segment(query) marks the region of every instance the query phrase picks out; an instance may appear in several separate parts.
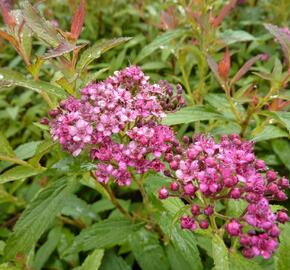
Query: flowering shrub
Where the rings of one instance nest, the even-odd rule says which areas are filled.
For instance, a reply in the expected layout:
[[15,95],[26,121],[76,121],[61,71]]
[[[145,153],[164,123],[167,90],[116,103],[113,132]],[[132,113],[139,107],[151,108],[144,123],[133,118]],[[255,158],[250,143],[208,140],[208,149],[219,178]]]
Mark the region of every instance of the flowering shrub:
[[173,94],[172,87],[164,81],[159,84],[150,84],[149,80],[138,67],[133,66],[117,72],[106,80],[97,84],[91,84],[82,89],[80,101],[72,97],[61,102],[59,108],[49,112],[53,119],[50,124],[51,134],[54,140],[58,140],[65,150],[69,151],[74,156],[78,156],[84,148],[89,151],[91,159],[98,161],[95,173],[98,181],[107,184],[111,176],[119,185],[130,185],[133,173],[143,174],[150,170],[160,173],[164,168],[164,164],[160,161],[161,155],[170,153],[172,147],[178,145],[177,141],[172,130],[168,127],[160,124],[160,120],[168,109],[172,110],[181,107],[184,103],[181,86],[177,86],[177,95]]
[[[148,1],[99,1],[101,5],[94,5],[94,1],[38,1],[35,5],[26,0],[0,0],[1,19],[0,29],[0,91],[0,270],[66,270],[70,269],[89,270],[177,270],[181,269],[204,270],[290,270],[290,234],[288,189],[290,165],[289,121],[290,41],[288,1],[240,1],[236,0]],[[71,21],[67,14],[71,11]]]
[[[251,258],[255,256],[262,256],[266,259],[270,258],[276,249],[278,244],[277,239],[280,233],[278,223],[284,223],[290,219],[284,211],[273,212],[270,207],[269,201],[282,201],[288,199],[283,190],[289,188],[289,182],[285,177],[280,178],[275,171],[268,169],[263,161],[256,158],[253,152],[253,143],[241,140],[238,135],[226,135],[221,138],[221,143],[216,143],[213,138],[207,138],[203,136],[196,136],[190,145],[188,137],[184,138],[185,143],[183,152],[176,155],[169,154],[166,158],[169,163],[172,172],[169,176],[173,179],[170,185],[170,192],[164,187],[159,190],[159,199],[165,199],[177,195],[188,202],[191,207],[191,215],[180,216],[181,228],[193,231],[198,228],[207,229],[210,221],[213,230],[219,230],[214,218],[219,218],[224,221],[220,227],[224,229],[230,237],[239,237],[243,255],[247,258]],[[228,216],[220,214],[215,208],[216,204],[222,200],[226,204],[228,200],[245,200],[244,209],[239,217]]]

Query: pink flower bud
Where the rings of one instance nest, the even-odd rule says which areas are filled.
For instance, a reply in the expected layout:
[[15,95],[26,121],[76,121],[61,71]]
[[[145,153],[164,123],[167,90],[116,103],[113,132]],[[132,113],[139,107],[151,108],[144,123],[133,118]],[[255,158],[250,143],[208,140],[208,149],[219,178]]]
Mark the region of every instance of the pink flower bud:
[[266,165],[264,161],[262,160],[257,160],[255,165],[256,169],[262,169],[262,170],[266,168]]
[[238,236],[242,231],[241,232],[242,228],[242,225],[237,221],[233,219],[234,220],[232,220],[227,224],[225,228],[229,235],[234,236]]
[[214,209],[213,206],[210,205],[204,209],[204,214],[208,216],[210,216],[214,213]]
[[230,191],[229,196],[230,198],[235,199],[240,199],[241,195],[241,190],[238,188],[234,188]]
[[190,196],[194,196],[196,191],[196,187],[191,183],[188,184],[186,184],[183,188],[185,196],[186,195]]
[[196,224],[195,223],[194,219],[193,219],[189,216],[184,216],[186,217],[182,217],[180,218],[181,224],[181,228],[183,229],[187,229],[193,231],[197,228]]
[[270,170],[268,171],[267,171],[266,175],[268,180],[271,181],[275,181],[277,178],[277,173],[274,171]]
[[200,214],[200,210],[199,206],[195,205],[192,205],[191,208],[191,213],[195,216],[199,215]]
[[242,251],[243,256],[248,259],[250,259],[254,257],[255,255],[255,253],[252,248],[244,248]]
[[160,200],[168,198],[169,194],[168,190],[164,187],[162,187],[159,191],[158,195],[159,199],[162,199]]
[[283,224],[289,221],[289,218],[286,212],[284,211],[279,211],[277,214],[277,218],[278,222],[283,223]]
[[178,191],[179,189],[179,184],[176,182],[171,182],[170,185],[170,189],[173,191]]
[[203,220],[199,221],[199,227],[202,229],[207,229],[209,226],[209,224],[207,220]]
[[269,235],[276,238],[277,237],[280,235],[280,228],[279,230],[278,226],[274,225],[269,231],[269,233],[268,231]]

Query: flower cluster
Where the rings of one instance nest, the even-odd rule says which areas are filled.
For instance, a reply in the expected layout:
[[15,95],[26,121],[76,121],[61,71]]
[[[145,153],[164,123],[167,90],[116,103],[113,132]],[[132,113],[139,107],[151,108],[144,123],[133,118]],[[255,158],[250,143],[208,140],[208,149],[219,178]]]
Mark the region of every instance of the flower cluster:
[[96,175],[99,182],[107,183],[111,177],[120,185],[129,185],[131,181],[131,170],[141,173],[151,170],[160,171],[164,169],[164,164],[159,160],[162,155],[170,152],[172,148],[178,145],[173,132],[170,128],[159,124],[166,111],[173,111],[184,105],[181,86],[177,86],[175,95],[171,85],[163,80],[157,84],[151,84],[139,67],[131,66],[115,73],[115,74],[104,81],[95,84],[91,84],[81,90],[81,99],[70,97],[66,100],[62,101],[57,109],[51,111],[49,115],[53,118],[50,124],[51,134],[54,140],[59,141],[64,149],[77,156],[84,150],[90,151],[90,157],[97,162],[97,168]]
[[[250,258],[256,256],[271,257],[277,246],[277,239],[280,232],[277,224],[289,221],[286,213],[282,211],[275,213],[270,209],[269,200],[275,200],[280,201],[288,199],[284,190],[290,187],[287,178],[279,177],[276,172],[268,169],[263,161],[256,158],[253,151],[253,143],[241,140],[238,135],[224,135],[219,144],[211,137],[199,136],[193,137],[193,143],[189,143],[189,138],[184,138],[185,146],[182,152],[174,155],[170,154],[165,156],[172,171],[166,174],[173,179],[169,189],[163,187],[159,192],[159,198],[164,199],[172,195],[177,195],[186,201],[191,202],[191,215],[187,215],[180,218],[182,228],[192,230],[198,228],[205,229],[209,227],[210,215],[226,221],[223,225],[229,237],[239,237],[244,256]],[[219,200],[239,200],[246,205],[242,214],[236,217],[231,217],[215,212],[215,203]],[[198,198],[200,203],[195,203]]]

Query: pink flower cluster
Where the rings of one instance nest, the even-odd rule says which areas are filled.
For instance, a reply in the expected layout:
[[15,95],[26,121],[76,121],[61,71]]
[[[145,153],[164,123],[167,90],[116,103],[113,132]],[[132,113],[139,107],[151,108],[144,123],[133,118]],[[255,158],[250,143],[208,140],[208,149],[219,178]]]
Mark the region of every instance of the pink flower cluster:
[[[225,229],[230,237],[240,237],[240,242],[245,257],[250,258],[256,256],[271,257],[277,246],[279,233],[278,223],[284,223],[289,219],[286,213],[282,211],[275,213],[270,209],[269,200],[283,201],[287,199],[285,189],[289,188],[289,182],[286,178],[278,176],[276,172],[268,169],[263,161],[256,158],[253,151],[253,143],[241,140],[238,135],[224,135],[218,144],[212,137],[199,136],[193,137],[193,143],[189,143],[189,138],[183,139],[186,143],[183,152],[174,155],[170,154],[165,156],[172,171],[165,174],[173,179],[169,189],[163,187],[159,192],[159,199],[165,199],[171,195],[180,197],[184,200],[191,203],[191,215],[187,215],[180,218],[182,228],[192,230],[197,228],[206,229],[209,225],[208,217],[213,215],[228,222],[224,222]],[[215,215],[215,208],[214,203],[220,200],[230,200],[240,200],[246,202],[246,207],[243,213],[238,217],[229,217],[225,215]],[[192,202],[196,197],[200,200],[199,204]]]
[[139,173],[143,173],[151,169],[157,171],[163,170],[164,165],[159,159],[163,154],[171,151],[171,147],[178,144],[171,129],[158,123],[167,111],[173,111],[184,105],[181,86],[177,86],[175,95],[171,85],[164,81],[157,84],[151,84],[139,67],[131,66],[115,73],[115,74],[104,81],[95,84],[91,84],[81,90],[81,99],[71,97],[61,102],[59,108],[51,111],[49,115],[53,118],[50,124],[51,134],[54,140],[59,141],[64,149],[77,156],[84,150],[90,151],[91,158],[97,162],[96,176],[100,182],[107,183],[110,178],[114,179],[119,185],[130,185],[132,169]]

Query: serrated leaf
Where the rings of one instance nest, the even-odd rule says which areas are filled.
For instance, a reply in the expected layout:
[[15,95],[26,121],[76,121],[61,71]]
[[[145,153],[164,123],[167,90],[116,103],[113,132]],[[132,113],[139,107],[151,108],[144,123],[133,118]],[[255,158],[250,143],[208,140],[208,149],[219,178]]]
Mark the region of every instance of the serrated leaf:
[[135,60],[135,63],[137,63],[144,59],[146,57],[150,55],[155,51],[158,49],[162,48],[162,46],[165,46],[171,41],[178,38],[187,33],[187,30],[183,29],[178,29],[170,31],[169,31],[162,34],[156,38],[149,44],[142,49]]
[[142,229],[137,232],[131,235],[130,240],[130,244],[133,254],[142,270],[152,270],[150,269],[169,270],[169,264],[163,248],[160,243],[158,237],[157,233],[150,232],[144,229]]
[[41,141],[30,141],[32,142],[25,143],[21,145],[20,145],[15,149],[15,153],[17,157],[23,160],[33,157],[39,144],[43,142]]
[[118,256],[111,250],[109,251],[107,251],[102,261],[102,263],[100,269],[101,270],[129,270],[131,269],[123,258]]
[[190,269],[195,270],[201,270],[203,269],[202,264],[197,246],[196,240],[192,232],[181,230],[177,224],[170,232],[170,238],[173,245],[175,249],[179,252],[190,267]]
[[75,252],[91,250],[91,249],[112,247],[116,245],[120,244],[128,239],[129,235],[141,226],[140,222],[135,224],[128,220],[124,218],[114,218],[105,220],[99,222],[86,229],[82,230],[80,234],[76,237],[73,243],[69,249],[64,254],[70,254]]
[[29,177],[34,176],[41,173],[43,170],[32,168],[34,167],[22,166],[15,166],[17,167],[13,167],[13,168],[6,171],[0,175],[0,184],[2,184],[8,182],[14,181],[22,179],[25,179]]
[[47,60],[48,59],[54,58],[60,56],[61,56],[68,53],[81,48],[86,45],[84,45],[76,46],[76,45],[69,43],[65,41],[64,41],[55,48],[48,51],[42,58]]
[[104,53],[109,50],[126,42],[132,38],[126,37],[121,37],[119,38],[112,39],[110,40],[100,41],[95,44],[91,47],[85,50],[82,54],[77,64],[77,69],[78,71],[82,71],[85,67],[93,61],[97,59]]
[[33,157],[29,160],[29,162],[32,166],[37,167],[39,164],[40,159],[47,153],[49,152],[52,147],[53,147],[55,143],[51,140],[49,139],[44,141],[39,144],[38,144]]
[[1,131],[0,134],[0,153],[3,154],[11,156],[15,156],[15,154],[13,150],[5,136]]
[[284,55],[284,57],[288,65],[289,65],[290,59],[289,61],[290,55],[290,39],[281,29],[274,25],[270,24],[264,24],[264,26],[278,41],[280,45]]
[[55,217],[61,210],[64,207],[67,195],[73,193],[75,186],[75,179],[67,177],[64,177],[54,182],[39,192],[22,214],[15,226],[12,234],[8,240],[5,249],[5,255],[6,259],[13,259],[18,254],[27,254],[36,243],[41,236],[49,227],[55,218]]
[[30,79],[27,79],[22,76],[16,72],[11,72],[10,70],[6,69],[0,69],[0,78],[2,74],[2,78],[3,77],[0,81],[0,87],[2,86],[1,85],[5,87],[18,86],[24,87],[34,91],[38,93],[41,93],[42,91],[55,96],[63,99],[67,97],[67,95],[65,91],[61,88],[53,85],[47,82],[41,81],[34,81]]
[[279,238],[280,240],[280,244],[275,256],[275,260],[276,270],[289,270],[290,268],[290,259],[289,255],[290,245],[289,237],[290,233],[290,223],[286,223],[282,228],[282,232]]
[[263,268],[256,262],[255,261],[244,258],[242,255],[235,253],[234,254],[230,254],[229,259],[230,264],[230,268],[228,269],[239,270],[262,270]]
[[101,264],[103,256],[104,256],[104,250],[102,249],[95,249],[91,254],[87,256],[84,262],[81,266],[80,270],[98,270]]
[[287,132],[277,126],[269,125],[262,128],[263,129],[256,130],[252,139],[253,140],[257,142],[271,139],[284,137],[288,137],[289,135]]
[[183,108],[176,112],[167,114],[166,118],[163,119],[162,123],[169,126],[173,125],[189,123],[193,122],[198,121],[212,120],[221,118],[221,115],[213,111],[201,106],[196,106],[192,107],[187,107]]
[[249,71],[253,64],[254,64],[258,61],[262,59],[264,55],[262,54],[260,54],[248,60],[238,71],[234,76],[231,81],[230,83],[231,85],[236,83],[238,81]]
[[274,113],[287,129],[290,133],[290,112],[288,112],[276,111],[278,112],[274,112]]
[[228,203],[227,212],[227,216],[235,217],[239,217],[243,212],[247,206],[247,203],[243,200],[239,199],[239,200],[230,199]]
[[215,264],[214,270],[230,270],[229,263],[228,251],[222,239],[217,235],[213,235],[212,240],[212,254],[214,262],[214,266]]
[[61,227],[55,227],[50,231],[48,235],[47,240],[38,250],[36,253],[32,268],[34,270],[41,270],[53,252],[55,250],[60,239],[61,233]]
[[226,30],[226,31],[220,34],[220,38],[223,39],[223,40],[226,45],[230,45],[235,43],[238,42],[243,42],[256,40],[256,38],[254,36],[247,32],[240,30]]
[[289,157],[290,151],[290,144],[289,140],[285,140],[279,139],[281,140],[275,140],[272,142],[272,146],[274,151],[279,158],[284,164],[288,169],[290,172],[290,161]]
[[47,22],[31,4],[27,1],[26,1],[22,4],[23,10],[23,17],[24,15],[26,25],[41,39],[45,42],[53,47],[57,47],[61,42],[62,38],[52,26],[52,25]]

